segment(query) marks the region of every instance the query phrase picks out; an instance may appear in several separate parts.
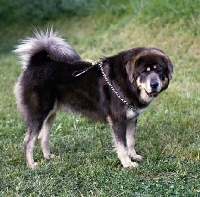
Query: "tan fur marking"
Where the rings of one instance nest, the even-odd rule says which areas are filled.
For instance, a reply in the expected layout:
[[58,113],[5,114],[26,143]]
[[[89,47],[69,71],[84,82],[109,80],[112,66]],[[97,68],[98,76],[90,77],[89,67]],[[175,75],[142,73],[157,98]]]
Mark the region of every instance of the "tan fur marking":
[[137,154],[134,147],[135,145],[135,138],[134,136],[136,127],[136,123],[132,120],[131,122],[130,120],[127,124],[126,135],[127,144],[128,152],[129,157],[130,157],[136,160],[142,160],[143,158],[142,156]]
[[109,117],[108,115],[107,120],[110,126],[114,125],[113,124],[113,122],[110,116]]
[[33,151],[35,143],[36,137],[34,137],[30,140],[30,135],[27,133],[24,139],[24,143],[28,142],[26,141],[31,141],[28,143],[30,144],[27,144],[25,152],[26,158],[26,162],[28,167],[29,166],[31,168],[33,168],[37,166],[39,164],[36,162],[34,162],[33,153]]
[[47,118],[43,124],[43,126],[38,137],[39,143],[43,153],[44,157],[44,158],[49,159],[54,158],[55,156],[55,155],[50,153],[49,140],[50,129],[51,129],[56,115],[50,113],[50,114]]
[[166,76],[163,81],[162,79],[162,88],[167,84],[168,80],[168,78]]
[[141,83],[140,81],[140,77],[139,77],[136,82],[137,82],[137,84],[140,90],[141,90],[140,95],[143,100],[147,102],[151,102],[153,99],[153,97],[149,97],[146,92],[144,88],[145,84]]
[[129,156],[128,157],[128,153],[126,149],[123,144],[118,141],[117,143],[116,141],[116,145],[118,157],[120,160],[124,168],[125,167],[138,167],[138,164],[136,162],[132,162]]

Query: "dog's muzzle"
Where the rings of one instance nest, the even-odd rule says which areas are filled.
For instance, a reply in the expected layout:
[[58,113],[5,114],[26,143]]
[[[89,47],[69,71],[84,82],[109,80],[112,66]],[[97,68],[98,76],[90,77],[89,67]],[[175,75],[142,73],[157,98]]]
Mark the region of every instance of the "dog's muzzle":
[[158,89],[159,83],[157,81],[153,81],[150,83],[151,91],[152,92],[148,92],[145,90],[149,97],[157,97],[158,93],[157,87]]

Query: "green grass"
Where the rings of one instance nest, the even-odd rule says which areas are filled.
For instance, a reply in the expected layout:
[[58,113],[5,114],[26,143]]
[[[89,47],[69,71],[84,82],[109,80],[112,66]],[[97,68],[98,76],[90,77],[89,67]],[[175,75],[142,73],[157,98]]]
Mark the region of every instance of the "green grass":
[[[122,25],[132,14],[127,4],[120,8],[121,14],[114,12],[118,7],[110,8],[104,13],[98,13],[82,17],[78,16],[67,18],[63,17],[51,20],[37,26],[44,28],[53,25],[60,33],[77,51],[85,59],[98,58],[104,55],[112,55],[120,51],[139,46],[153,46],[163,49],[171,58],[175,66],[173,78],[168,89],[153,102],[150,108],[139,117],[136,138],[136,149],[144,158],[138,169],[123,169],[113,149],[111,132],[109,126],[91,121],[81,116],[59,113],[51,133],[51,149],[57,156],[54,160],[48,161],[43,159],[41,151],[37,142],[34,154],[35,158],[39,163],[39,167],[33,170],[26,167],[25,162],[22,142],[24,137],[25,127],[16,108],[14,97],[12,90],[17,78],[22,71],[17,57],[10,52],[18,39],[31,35],[32,26],[24,22],[6,27],[0,34],[1,45],[0,66],[0,150],[0,196],[103,196],[137,197],[172,196],[200,197],[200,137],[199,133],[200,123],[200,39],[200,16],[197,12],[199,1],[185,1],[177,5],[168,0],[162,4],[155,0],[150,2],[139,14],[124,26]],[[137,8],[144,1],[138,1]],[[185,15],[181,14],[185,8]],[[176,14],[170,14],[169,10]]]

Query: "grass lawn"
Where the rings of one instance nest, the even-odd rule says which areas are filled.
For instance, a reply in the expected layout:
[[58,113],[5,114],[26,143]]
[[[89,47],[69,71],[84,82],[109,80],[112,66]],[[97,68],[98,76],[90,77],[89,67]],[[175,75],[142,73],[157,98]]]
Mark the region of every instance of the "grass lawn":
[[51,150],[57,157],[50,161],[44,160],[37,142],[34,153],[35,160],[39,162],[39,166],[34,169],[26,168],[22,142],[25,132],[25,127],[16,108],[13,92],[13,87],[19,75],[22,71],[17,57],[10,52],[19,39],[31,35],[32,28],[30,24],[26,26],[14,25],[7,27],[1,32],[0,61],[0,172],[0,196],[14,196],[65,196],[70,197],[74,196],[131,197],[177,196],[200,197],[200,191],[200,98],[200,15],[194,14],[181,16],[167,14],[163,15],[156,14],[155,6],[150,4],[130,21],[124,22],[131,16],[130,11],[124,13],[119,16],[115,13],[98,14],[81,17],[72,17],[68,19],[62,17],[38,26],[45,28],[52,25],[59,30],[61,36],[67,39],[68,43],[73,46],[83,59],[97,59],[103,56],[110,56],[120,51],[139,46],[152,46],[163,49],[172,60],[175,67],[173,78],[167,90],[154,100],[150,108],[139,117],[136,135],[136,149],[138,153],[144,156],[144,160],[140,162],[140,166],[136,169],[122,168],[112,145],[112,138],[109,126],[92,121],[77,114],[59,113],[51,133]]

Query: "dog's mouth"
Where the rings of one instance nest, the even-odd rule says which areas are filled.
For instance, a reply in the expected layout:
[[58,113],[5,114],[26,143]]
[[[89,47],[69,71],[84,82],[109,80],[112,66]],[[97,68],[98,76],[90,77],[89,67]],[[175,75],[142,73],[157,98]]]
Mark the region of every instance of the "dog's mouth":
[[153,91],[149,93],[145,90],[148,96],[151,97],[157,97],[158,96],[158,92],[157,91]]

